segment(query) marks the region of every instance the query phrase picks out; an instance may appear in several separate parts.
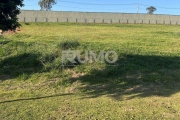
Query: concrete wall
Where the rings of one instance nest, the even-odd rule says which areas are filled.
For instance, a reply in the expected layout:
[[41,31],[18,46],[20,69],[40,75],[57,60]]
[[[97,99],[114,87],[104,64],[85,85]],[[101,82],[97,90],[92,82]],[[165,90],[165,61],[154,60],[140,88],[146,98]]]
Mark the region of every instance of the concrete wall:
[[28,10],[26,11],[21,11],[21,14],[17,17],[19,18],[19,22],[63,22],[82,23],[110,23],[133,24],[165,24],[180,25],[180,16],[166,15],[157,15],[139,14],[135,14],[117,13],[100,13],[82,12],[65,12],[47,11],[49,12],[43,11],[32,11]]

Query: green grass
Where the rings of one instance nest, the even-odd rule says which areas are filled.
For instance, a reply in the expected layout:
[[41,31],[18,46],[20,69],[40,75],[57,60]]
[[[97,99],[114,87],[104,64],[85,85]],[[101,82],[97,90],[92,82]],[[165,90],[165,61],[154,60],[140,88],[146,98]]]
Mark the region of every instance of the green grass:
[[[179,105],[180,94],[180,31],[179,26],[160,25],[142,25],[102,24],[81,24],[59,23],[31,23],[22,25],[21,31],[16,34],[6,35],[6,39],[0,38],[0,119],[4,120],[15,119],[27,119],[31,120],[46,119],[105,119],[174,119],[180,120],[180,103]],[[106,63],[79,64],[75,66],[62,66],[62,50],[92,50],[97,53],[102,50],[106,51],[113,50],[117,52],[119,57],[116,66],[110,66]],[[66,65],[72,65],[68,61]],[[84,58],[83,54],[81,57]]]

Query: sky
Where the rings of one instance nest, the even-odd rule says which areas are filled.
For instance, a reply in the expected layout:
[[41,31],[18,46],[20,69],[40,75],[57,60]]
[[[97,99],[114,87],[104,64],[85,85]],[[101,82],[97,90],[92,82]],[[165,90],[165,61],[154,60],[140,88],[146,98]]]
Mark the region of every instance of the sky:
[[[54,11],[74,11],[93,12],[111,12],[130,13],[147,13],[146,8],[150,6],[152,6],[156,7],[157,11],[156,10],[155,14],[165,14],[180,15],[180,0],[138,0],[93,0],[89,1],[81,0],[56,0],[57,2],[57,4],[53,6],[51,10]],[[25,6],[22,8],[20,9],[27,10],[40,10],[38,3],[39,0],[24,0],[24,2]]]

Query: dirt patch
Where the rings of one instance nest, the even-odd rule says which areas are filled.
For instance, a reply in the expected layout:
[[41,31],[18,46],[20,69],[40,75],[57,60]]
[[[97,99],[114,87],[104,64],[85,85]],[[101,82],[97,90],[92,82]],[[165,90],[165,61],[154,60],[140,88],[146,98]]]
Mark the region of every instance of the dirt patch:
[[[20,31],[21,31],[21,28],[16,28],[16,30],[9,30],[4,32],[5,35],[15,34]],[[2,30],[0,28],[0,35],[2,35]]]
[[85,76],[85,73],[76,73],[75,71],[68,69],[67,72],[71,74],[71,78],[73,79]]
[[7,34],[15,34],[17,32],[15,31],[9,30],[8,29]]

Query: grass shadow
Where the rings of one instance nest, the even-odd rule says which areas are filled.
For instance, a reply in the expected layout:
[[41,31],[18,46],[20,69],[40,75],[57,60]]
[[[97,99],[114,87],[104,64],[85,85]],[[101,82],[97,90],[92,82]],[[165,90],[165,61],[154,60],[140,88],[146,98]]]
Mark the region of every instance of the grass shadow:
[[68,68],[72,68],[80,64],[73,64],[73,66],[69,63],[65,61],[65,64],[69,65],[67,68],[63,67],[62,60],[62,50],[67,50],[71,48],[75,48],[79,46],[80,45],[78,41],[69,39],[63,38],[63,40],[57,43],[47,44],[30,42],[24,43],[26,42],[10,41],[0,41],[2,48],[0,48],[0,80],[7,80],[13,78],[19,77],[21,79],[26,80],[31,74],[39,72],[49,72],[55,70],[56,70],[62,71],[62,67],[64,69]]
[[86,83],[86,85],[80,88],[83,92],[87,93],[91,98],[97,97],[105,95],[117,100],[123,100],[132,99],[136,97],[146,97],[155,96],[168,97],[176,93],[180,92],[180,74],[179,76],[180,70],[180,59],[179,57],[157,56],[151,56],[131,55],[122,55],[117,64],[117,66],[107,66],[105,69],[101,70],[94,70],[88,75],[83,76],[78,78],[75,78],[73,81],[79,80],[84,83]]
[[44,99],[58,97],[63,96],[74,95],[72,93],[69,93],[65,94],[59,94],[47,96],[40,97],[28,98],[19,99],[4,101],[0,102],[0,104],[6,103],[17,102],[25,101],[36,100]]
[[5,45],[9,43],[10,41],[11,43],[11,40],[7,38],[2,36],[1,34],[0,37],[0,46],[3,45]]
[[9,43],[11,41],[9,40],[3,40],[5,41],[0,41],[0,45],[4,45]]
[[6,58],[1,61],[0,62],[0,74],[1,78],[0,80],[6,80],[10,78],[17,77],[22,75],[29,76],[29,75],[39,71],[41,70],[43,66],[42,65],[39,60],[38,61],[39,56],[38,54],[26,53],[22,54],[16,56],[13,56]]

